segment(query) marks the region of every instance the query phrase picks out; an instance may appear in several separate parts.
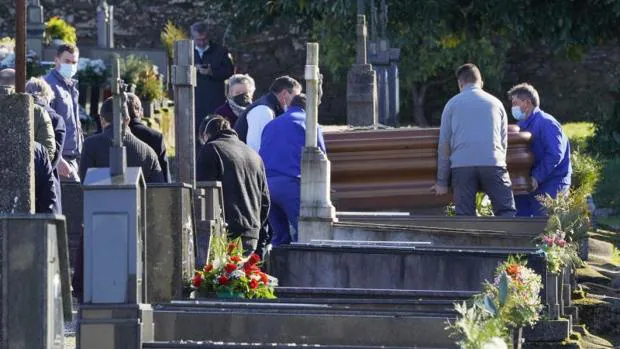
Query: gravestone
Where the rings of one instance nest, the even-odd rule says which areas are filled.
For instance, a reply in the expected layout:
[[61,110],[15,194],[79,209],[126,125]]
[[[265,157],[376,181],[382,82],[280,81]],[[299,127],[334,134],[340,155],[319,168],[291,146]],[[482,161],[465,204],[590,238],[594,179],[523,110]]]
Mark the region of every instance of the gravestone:
[[305,147],[302,154],[301,173],[301,187],[299,227],[298,236],[298,241],[310,241],[314,239],[329,238],[329,233],[335,218],[335,209],[331,202],[330,191],[331,187],[330,174],[331,170],[330,163],[326,155],[317,146],[318,95],[318,86],[319,76],[318,63],[319,45],[315,43],[307,43],[307,60],[305,70],[307,97],[307,109],[305,137]]
[[367,35],[366,21],[364,15],[357,15],[357,50],[356,61],[349,71],[347,78],[347,124],[354,126],[373,126],[378,123],[377,82],[376,74],[371,65],[367,61],[367,47],[366,43]]
[[106,0],[104,0],[97,6],[97,41],[98,47],[103,48],[114,48],[114,6],[108,4]]
[[0,267],[2,271],[0,280],[0,348],[31,348],[64,349],[64,320],[71,320],[72,315],[67,246],[67,238],[63,216],[45,215],[11,214],[0,216]]
[[80,307],[78,315],[78,348],[99,349],[141,349],[143,341],[152,340],[152,309],[147,303],[146,276],[146,188],[140,167],[126,168],[125,149],[122,145],[121,114],[126,112],[123,95],[121,91],[118,58],[113,60],[111,81],[114,101],[114,136],[113,145],[110,149],[110,168],[89,168],[84,181],[84,305]]
[[40,3],[40,0],[30,0],[27,9],[28,14],[27,33],[27,47],[36,53],[40,60],[42,59],[43,53],[43,44],[45,28],[43,9]]
[[34,213],[35,209],[34,180],[35,182],[34,163],[33,98],[27,94],[15,93],[9,88],[4,88],[0,93],[0,137],[6,149],[12,149],[16,151],[6,151],[0,158],[0,213]]

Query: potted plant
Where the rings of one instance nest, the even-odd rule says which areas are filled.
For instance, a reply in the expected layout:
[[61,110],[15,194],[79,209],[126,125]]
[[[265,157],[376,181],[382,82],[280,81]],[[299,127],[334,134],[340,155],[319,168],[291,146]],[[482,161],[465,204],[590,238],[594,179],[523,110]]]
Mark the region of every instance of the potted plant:
[[57,46],[66,43],[75,44],[77,40],[77,37],[75,28],[62,19],[58,17],[53,17],[46,23],[45,32],[45,39],[47,44],[52,43]]

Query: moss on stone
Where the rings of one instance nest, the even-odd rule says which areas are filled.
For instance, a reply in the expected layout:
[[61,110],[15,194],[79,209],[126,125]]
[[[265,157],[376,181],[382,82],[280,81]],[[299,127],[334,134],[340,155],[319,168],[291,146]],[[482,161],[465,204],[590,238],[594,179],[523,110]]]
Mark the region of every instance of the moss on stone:
[[598,305],[609,304],[608,303],[599,299],[594,298],[590,297],[585,297],[581,299],[574,300],[573,303],[578,306],[593,306]]

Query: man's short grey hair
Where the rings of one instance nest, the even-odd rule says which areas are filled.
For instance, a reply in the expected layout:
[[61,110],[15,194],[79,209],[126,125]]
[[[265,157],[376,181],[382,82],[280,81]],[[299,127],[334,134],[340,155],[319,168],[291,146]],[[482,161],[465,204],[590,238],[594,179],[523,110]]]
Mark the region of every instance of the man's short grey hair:
[[208,32],[208,28],[206,23],[204,22],[197,22],[193,24],[192,24],[190,28],[191,32],[194,33],[200,34],[204,34]]
[[521,83],[511,88],[508,92],[508,96],[511,100],[514,96],[521,100],[530,100],[533,106],[538,107],[540,104],[540,100],[539,95],[536,89],[531,85],[527,83]]
[[31,95],[39,98],[48,106],[55,97],[55,93],[50,86],[44,79],[40,78],[33,77],[25,84],[25,92]]
[[250,94],[253,95],[256,89],[255,82],[253,78],[247,74],[233,74],[228,80],[228,90],[229,92],[231,87],[237,84],[245,84],[248,88]]

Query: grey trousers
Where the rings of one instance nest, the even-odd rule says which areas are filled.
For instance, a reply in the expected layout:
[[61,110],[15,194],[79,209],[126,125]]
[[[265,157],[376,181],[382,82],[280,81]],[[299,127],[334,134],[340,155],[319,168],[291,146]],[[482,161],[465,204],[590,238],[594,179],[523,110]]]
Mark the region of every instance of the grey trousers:
[[477,192],[483,192],[487,194],[491,201],[493,210],[495,216],[514,217],[516,212],[514,198],[510,178],[506,167],[488,166],[476,166],[474,167],[459,167],[451,169],[453,196],[457,215],[468,216],[476,216],[476,211],[475,200]]

